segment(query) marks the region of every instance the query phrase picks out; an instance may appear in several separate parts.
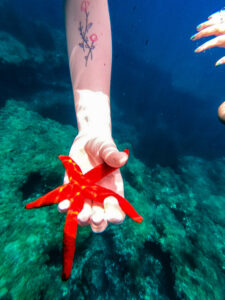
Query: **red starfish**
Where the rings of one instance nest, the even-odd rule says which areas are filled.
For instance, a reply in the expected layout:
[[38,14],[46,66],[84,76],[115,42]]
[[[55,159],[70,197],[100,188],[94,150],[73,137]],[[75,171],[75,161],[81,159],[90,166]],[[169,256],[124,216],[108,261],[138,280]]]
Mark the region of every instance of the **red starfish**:
[[[119,168],[111,167],[104,163],[97,166],[85,174],[83,174],[79,166],[68,156],[64,156],[60,155],[59,158],[62,162],[66,170],[70,183],[62,185],[33,202],[29,203],[25,206],[27,209],[36,208],[53,204],[58,203],[66,199],[69,199],[71,203],[67,213],[64,230],[63,243],[63,265],[62,280],[66,281],[70,276],[72,268],[75,249],[75,240],[77,232],[77,227],[78,223],[77,216],[83,208],[84,200],[85,198],[96,201],[103,204],[105,198],[111,196],[116,198],[122,210],[131,218],[138,223],[142,222],[143,218],[139,215],[127,200],[114,192],[108,189],[94,183],[97,182],[104,177]],[[123,151],[128,154],[130,153],[127,149]]]

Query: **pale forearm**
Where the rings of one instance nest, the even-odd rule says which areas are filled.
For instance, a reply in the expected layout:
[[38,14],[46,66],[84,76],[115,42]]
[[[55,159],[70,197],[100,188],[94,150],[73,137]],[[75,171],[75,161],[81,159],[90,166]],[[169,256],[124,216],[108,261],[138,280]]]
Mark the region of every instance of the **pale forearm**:
[[101,136],[106,138],[111,136],[111,126],[110,103],[109,96],[100,91],[98,92],[87,90],[77,90],[75,93],[75,107],[76,111],[79,134],[87,134],[91,136]]
[[75,103],[79,131],[92,127],[101,128],[106,127],[111,129],[110,110],[109,98],[110,92],[111,66],[112,55],[111,32],[107,0],[91,0],[87,1],[77,0],[66,0],[66,28],[68,49],[69,63]]

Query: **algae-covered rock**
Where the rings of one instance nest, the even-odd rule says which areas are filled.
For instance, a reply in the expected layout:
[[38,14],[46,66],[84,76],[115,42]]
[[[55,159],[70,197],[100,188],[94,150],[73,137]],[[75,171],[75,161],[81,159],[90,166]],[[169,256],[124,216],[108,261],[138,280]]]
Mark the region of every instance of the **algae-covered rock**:
[[[63,226],[63,216],[57,212],[56,207],[41,210],[25,211],[24,205],[62,183],[64,170],[58,158],[58,154],[67,154],[76,133],[75,129],[70,126],[63,126],[48,119],[44,120],[37,113],[27,110],[25,104],[10,100],[1,112],[1,141],[0,145],[1,173],[1,242],[2,246],[1,257],[2,264],[0,270],[2,279],[1,286],[3,292],[7,286],[8,293],[15,299],[35,299],[43,290],[46,295],[51,285],[51,273],[61,269],[61,250]],[[57,275],[54,281],[60,283],[60,279]],[[55,253],[59,253],[58,258]]]
[[17,40],[11,35],[3,31],[0,31],[0,41],[1,39],[0,48],[0,61],[3,63],[7,63],[18,64],[25,60],[27,60],[29,56],[27,50],[23,44]]
[[[68,67],[66,51],[66,42],[62,40],[65,39],[65,35],[59,30],[55,30],[52,32],[45,24],[33,24],[31,25],[27,24],[23,31],[18,25],[18,30],[14,32],[9,28],[0,31],[0,80],[1,84],[0,107],[2,107],[8,98],[22,98],[25,100],[26,95],[30,95],[32,93],[39,92],[47,87],[57,90],[64,90],[68,87],[68,83],[64,78],[68,79]],[[48,46],[49,40],[52,40],[53,46]],[[20,22],[24,27],[24,22]],[[44,40],[43,37],[44,35],[47,35]],[[6,24],[9,24],[8,19]],[[60,43],[61,43],[65,46],[63,47]],[[35,36],[35,30],[37,31]]]
[[125,186],[125,196],[143,217],[143,223],[137,224],[127,217],[121,225],[110,225],[103,234],[95,234],[87,227],[79,227],[73,268],[70,279],[64,284],[61,280],[62,237],[65,215],[58,212],[55,206],[25,211],[24,206],[62,183],[64,169],[57,157],[61,154],[67,154],[76,133],[75,129],[44,118],[27,108],[27,104],[10,99],[0,113],[0,131],[1,141],[0,145],[1,203],[0,217],[1,223],[1,240],[0,297],[4,299],[114,299],[119,297],[125,299],[223,299],[225,276],[225,249],[224,242],[225,228],[224,217],[225,203],[224,199],[225,189],[224,159],[209,161],[194,157],[181,157],[178,171],[158,166],[151,170],[135,157],[130,144],[122,144],[116,141],[119,149],[130,148],[130,157],[128,163],[122,169]]

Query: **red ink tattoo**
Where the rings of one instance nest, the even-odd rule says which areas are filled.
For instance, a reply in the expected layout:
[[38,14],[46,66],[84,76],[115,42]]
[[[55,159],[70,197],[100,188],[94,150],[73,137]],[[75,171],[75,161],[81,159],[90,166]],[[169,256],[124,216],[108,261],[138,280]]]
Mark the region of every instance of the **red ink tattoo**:
[[88,38],[92,41],[90,42],[94,42],[98,40],[97,35],[95,34],[93,34]]
[[88,1],[83,0],[81,4],[81,11],[86,12],[87,12],[87,9],[90,4],[90,2]]
[[[92,53],[95,48],[94,42],[95,43],[98,39],[97,35],[94,33],[92,33],[88,38],[88,33],[93,24],[94,23],[89,23],[88,18],[89,16],[88,7],[90,4],[90,2],[86,0],[83,0],[81,4],[81,11],[85,13],[85,17],[86,17],[85,21],[85,25],[83,26],[81,21],[80,20],[79,29],[80,35],[82,40],[79,44],[79,45],[83,50],[83,51],[86,55],[85,54],[85,66],[87,66],[87,64],[89,57],[90,57],[92,61],[93,55]],[[87,54],[86,54],[86,50],[88,51]]]

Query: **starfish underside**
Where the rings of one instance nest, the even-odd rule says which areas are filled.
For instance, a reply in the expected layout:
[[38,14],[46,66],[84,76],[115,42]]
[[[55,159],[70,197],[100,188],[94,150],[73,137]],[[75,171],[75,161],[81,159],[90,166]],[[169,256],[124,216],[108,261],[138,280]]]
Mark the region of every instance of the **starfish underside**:
[[[66,199],[70,200],[70,206],[67,213],[64,229],[63,242],[63,265],[62,280],[66,281],[70,276],[73,264],[75,249],[75,242],[78,223],[77,216],[83,208],[84,200],[89,199],[103,204],[105,198],[111,196],[116,198],[122,210],[131,218],[138,223],[142,222],[143,218],[139,215],[127,200],[114,192],[108,189],[94,183],[97,182],[104,177],[117,169],[109,166],[105,163],[100,164],[85,174],[83,174],[79,166],[68,156],[59,155],[59,158],[62,162],[66,170],[70,183],[62,185],[33,202],[29,203],[25,206],[28,209],[51,205],[58,203]],[[123,151],[128,154],[130,153],[127,149]]]

